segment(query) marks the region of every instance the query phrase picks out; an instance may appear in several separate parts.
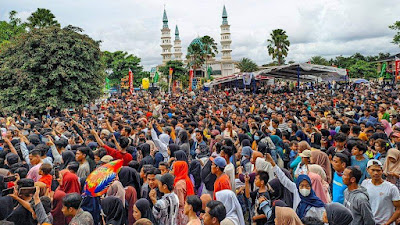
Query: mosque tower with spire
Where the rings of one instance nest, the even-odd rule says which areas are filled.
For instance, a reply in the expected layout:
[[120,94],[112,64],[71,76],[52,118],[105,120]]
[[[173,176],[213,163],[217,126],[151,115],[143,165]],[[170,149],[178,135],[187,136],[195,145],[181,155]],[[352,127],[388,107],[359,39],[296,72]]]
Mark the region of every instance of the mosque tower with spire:
[[162,35],[161,36],[161,42],[160,46],[162,47],[162,51],[161,55],[163,58],[163,62],[162,60],[163,65],[165,65],[167,61],[172,60],[172,51],[171,53],[172,45],[170,31],[169,27],[168,26],[168,20],[165,8],[164,10],[163,19],[163,27],[161,30]]
[[182,61],[182,53],[181,40],[180,40],[178,27],[176,24],[175,32],[174,49],[174,59],[180,61]]
[[221,62],[222,66],[222,75],[229,75],[234,73],[234,65],[232,64],[231,51],[232,53],[231,45],[232,41],[231,39],[230,26],[227,19],[228,17],[225,5],[224,5],[223,9],[222,18],[222,25],[220,26],[221,30],[221,41],[220,41],[222,48],[221,52],[222,52]]

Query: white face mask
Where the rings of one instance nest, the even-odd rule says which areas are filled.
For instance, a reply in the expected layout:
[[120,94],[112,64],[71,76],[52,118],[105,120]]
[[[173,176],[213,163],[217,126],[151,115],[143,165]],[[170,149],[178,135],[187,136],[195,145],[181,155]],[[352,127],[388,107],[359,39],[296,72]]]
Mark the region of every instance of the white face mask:
[[300,194],[305,197],[308,197],[306,196],[310,195],[311,190],[309,189],[299,189]]

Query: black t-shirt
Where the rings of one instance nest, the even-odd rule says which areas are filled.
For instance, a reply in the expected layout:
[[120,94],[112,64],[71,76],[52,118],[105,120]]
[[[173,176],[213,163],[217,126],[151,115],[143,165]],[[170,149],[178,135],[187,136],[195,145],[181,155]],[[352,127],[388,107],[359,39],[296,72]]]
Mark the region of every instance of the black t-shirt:
[[[268,192],[264,192],[260,193],[259,190],[257,190],[255,191],[250,193],[250,197],[252,202],[252,206],[255,207],[258,215],[262,215],[264,214],[263,210],[259,209],[259,205],[257,200],[258,200],[259,197],[264,196],[269,200],[270,200],[270,198]],[[263,218],[265,219],[260,219],[255,221],[257,225],[263,225],[268,222],[268,218]]]

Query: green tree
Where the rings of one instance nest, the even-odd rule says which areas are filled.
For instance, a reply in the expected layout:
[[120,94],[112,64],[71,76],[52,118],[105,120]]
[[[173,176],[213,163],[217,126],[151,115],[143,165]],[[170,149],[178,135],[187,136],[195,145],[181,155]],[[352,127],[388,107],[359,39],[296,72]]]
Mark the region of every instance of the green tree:
[[171,68],[173,69],[172,78],[173,81],[179,81],[184,85],[182,86],[187,87],[189,78],[188,74],[188,70],[184,67],[182,62],[180,61],[175,60],[171,60],[165,63],[167,64],[164,66],[159,67],[159,70],[168,81],[169,72],[169,68]]
[[325,65],[327,66],[331,64],[323,57],[321,56],[314,56],[310,59],[310,63],[312,64],[321,65]]
[[258,66],[255,62],[248,58],[242,58],[236,65],[238,69],[240,69],[241,72],[253,72],[258,70]]
[[377,77],[376,64],[374,63],[367,62],[363,60],[357,60],[356,62],[348,67],[349,73],[350,78],[361,78],[368,79],[375,78]]
[[271,35],[271,39],[267,40],[269,44],[268,43],[267,49],[268,47],[268,53],[272,58],[274,61],[275,59],[278,61],[278,65],[280,65],[284,64],[285,58],[288,54],[290,43],[289,39],[288,41],[288,36],[284,30],[280,29],[276,29],[272,31]]
[[392,44],[393,43],[400,46],[400,21],[396,21],[394,24],[389,26],[389,28],[395,31],[397,31],[397,32],[393,38]]
[[134,86],[140,86],[142,78],[146,77],[146,75],[142,73],[144,68],[140,64],[141,60],[140,58],[126,52],[122,51],[111,52],[105,51],[102,56],[102,61],[106,69],[106,71],[110,72],[108,76],[110,80],[110,85],[114,86],[120,84],[121,79],[129,75],[129,69],[131,69],[134,76]]
[[189,45],[188,50],[187,48],[187,53],[186,57],[188,62],[187,65],[188,68],[192,68],[195,70],[203,65],[205,61],[205,54],[202,48],[203,47],[196,43]]
[[217,44],[213,38],[209,36],[205,35],[207,36],[204,36],[200,39],[203,44],[203,50],[205,51],[207,59],[208,61],[211,58],[215,57],[218,52]]
[[31,14],[32,15],[28,17],[28,21],[26,24],[31,30],[34,28],[42,28],[50,26],[57,26],[59,27],[60,25],[57,20],[56,20],[54,15],[50,10],[42,8],[38,8],[36,11]]
[[12,10],[9,14],[9,22],[5,21],[0,21],[0,46],[5,43],[8,43],[11,39],[19,34],[24,33],[25,31],[25,26],[22,22],[21,24],[21,19],[16,17],[17,12]]
[[70,26],[62,29],[55,26],[46,28],[40,29],[35,29],[28,33],[21,34],[8,44],[4,46],[0,52],[0,107],[6,112],[19,112],[26,111],[36,115],[44,112],[47,107],[52,107],[59,110],[71,107],[77,107],[90,102],[101,96],[105,77],[104,69],[100,60],[101,53],[99,43],[88,36],[76,32],[74,28]]

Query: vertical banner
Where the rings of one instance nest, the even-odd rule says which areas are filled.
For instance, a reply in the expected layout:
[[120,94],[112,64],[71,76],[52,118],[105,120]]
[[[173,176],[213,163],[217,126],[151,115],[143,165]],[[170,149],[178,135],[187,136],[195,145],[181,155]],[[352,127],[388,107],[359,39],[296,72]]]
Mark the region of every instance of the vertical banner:
[[297,88],[299,91],[300,87],[300,67],[298,64],[297,71]]
[[386,75],[386,70],[387,64],[385,63],[382,64],[381,72],[379,76],[379,77],[383,77],[384,75],[385,73]]
[[170,94],[171,94],[171,90],[172,78],[173,70],[170,66],[169,71],[169,80],[168,84],[169,86],[168,87],[170,88],[168,89]]
[[172,92],[175,93],[176,93],[176,91],[177,81],[175,81],[177,80],[173,81]]
[[396,57],[395,60],[395,82],[396,82],[398,81],[400,77],[399,78],[400,64],[400,59]]
[[193,73],[194,73],[193,69],[190,69],[189,74],[189,92],[192,91],[192,87],[193,77]]
[[129,89],[131,96],[133,93],[134,88],[133,85],[133,74],[130,68],[129,71]]

